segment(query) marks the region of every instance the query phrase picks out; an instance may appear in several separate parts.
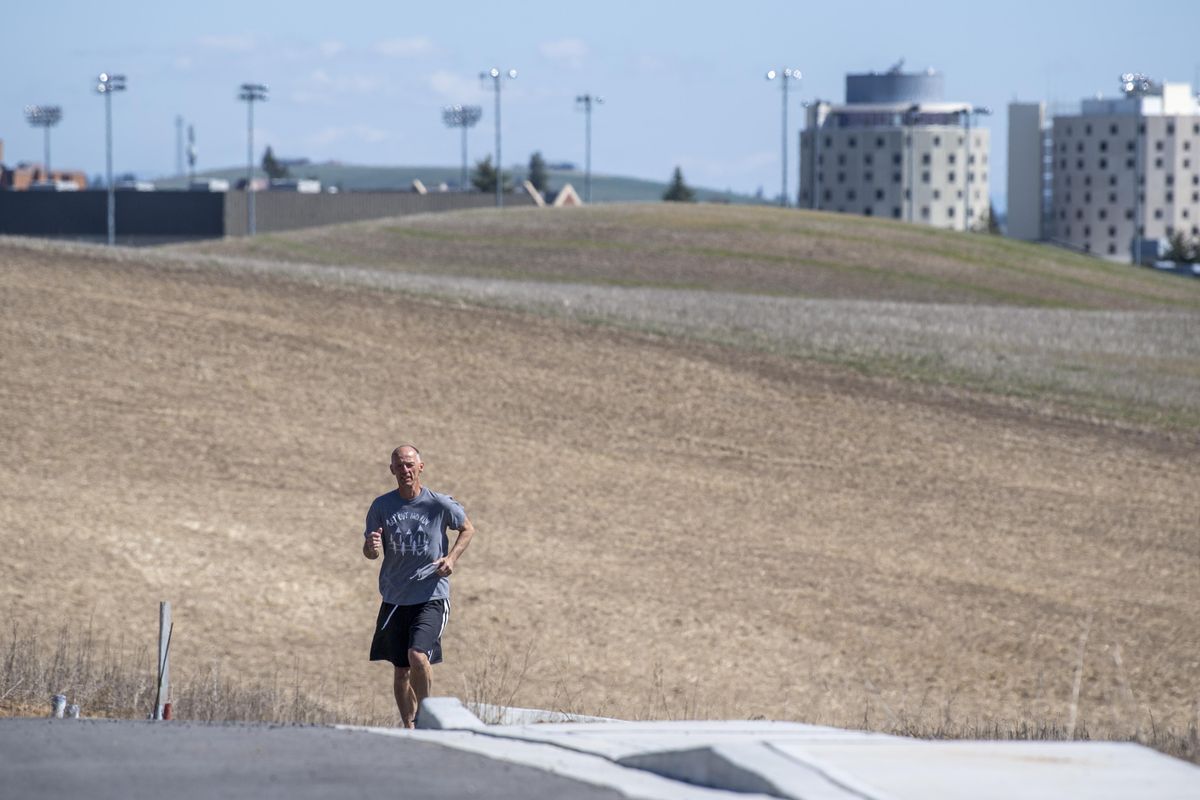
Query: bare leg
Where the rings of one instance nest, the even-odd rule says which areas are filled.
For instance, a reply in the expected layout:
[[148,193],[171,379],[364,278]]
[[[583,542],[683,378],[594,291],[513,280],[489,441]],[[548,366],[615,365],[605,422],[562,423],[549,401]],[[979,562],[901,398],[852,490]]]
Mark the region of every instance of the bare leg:
[[432,669],[428,658],[423,651],[409,649],[408,654],[410,669],[409,683],[415,696],[415,708],[419,709],[420,702],[429,697],[432,686]]
[[394,693],[399,711],[401,715],[403,727],[410,728],[414,727],[414,720],[418,705],[409,677],[409,668],[394,667]]

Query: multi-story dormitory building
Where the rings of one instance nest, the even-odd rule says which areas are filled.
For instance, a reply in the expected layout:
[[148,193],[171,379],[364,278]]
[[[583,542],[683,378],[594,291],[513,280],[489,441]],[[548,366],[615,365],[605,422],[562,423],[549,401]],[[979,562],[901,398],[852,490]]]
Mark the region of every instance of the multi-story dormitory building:
[[[1200,104],[1188,84],[1157,83],[1139,75],[1122,75],[1121,97],[1083,100],[1078,114],[1056,115],[1044,136],[1041,104],[1021,104],[1010,107],[1009,234],[1019,238],[1048,240],[1113,260],[1151,259],[1164,241],[1177,232],[1190,239],[1200,236]],[[1046,197],[1050,207],[1039,229],[1032,224],[1037,214],[1027,213],[1029,223],[1013,225],[1015,209],[1040,207]],[[1030,179],[1035,169],[1042,173],[1042,162],[1047,162],[1049,187]],[[1035,140],[1043,142],[1040,154],[1032,145]],[[1027,174],[1014,185],[1014,175]]]
[[846,104],[834,105],[819,101],[809,104],[805,129],[801,135],[801,171],[799,199],[800,207],[889,218],[960,230],[980,228],[989,210],[988,171],[989,131],[973,125],[977,110],[971,104],[943,102],[943,76],[938,72],[902,73],[898,66],[887,72],[846,76]]

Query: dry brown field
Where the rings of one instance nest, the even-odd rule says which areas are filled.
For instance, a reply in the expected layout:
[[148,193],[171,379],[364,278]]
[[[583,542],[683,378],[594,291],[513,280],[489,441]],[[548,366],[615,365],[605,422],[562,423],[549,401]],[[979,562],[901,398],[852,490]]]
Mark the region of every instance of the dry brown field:
[[[556,244],[523,214],[502,237],[497,215],[453,215],[162,250],[123,251],[0,241],[0,612],[8,626],[54,631],[69,623],[124,642],[153,642],[160,599],[175,605],[175,673],[296,681],[351,720],[388,716],[387,667],[365,661],[376,605],[375,566],[359,554],[363,514],[372,497],[389,489],[388,450],[400,441],[417,441],[426,457],[426,484],[461,499],[480,531],[454,579],[453,611],[435,689],[469,698],[624,717],[760,717],[876,727],[912,721],[1042,721],[1064,725],[1073,711],[1093,735],[1126,736],[1153,726],[1184,729],[1200,715],[1200,443],[1195,425],[1103,414],[1051,397],[892,374],[764,347],[458,301],[399,288],[288,277],[287,263],[347,264],[393,272],[665,286],[823,298],[966,304],[1048,305],[1070,309],[1197,314],[1200,296],[1188,281],[1053,254],[1028,259],[1006,242],[974,258],[1012,260],[1007,284],[967,257],[920,254],[921,236],[943,250],[982,244],[910,230],[874,246],[897,253],[894,278],[877,258],[880,275],[829,280],[833,268],[787,272],[784,246],[838,260],[826,215],[802,218],[813,230],[767,235],[779,216],[700,207],[655,228],[654,215],[619,209],[560,223],[587,245]],[[237,269],[237,258],[284,263],[284,269]],[[1187,381],[1200,373],[1190,355],[1170,369]],[[538,236],[553,258],[529,272]],[[695,260],[671,248],[702,247],[725,253]]]

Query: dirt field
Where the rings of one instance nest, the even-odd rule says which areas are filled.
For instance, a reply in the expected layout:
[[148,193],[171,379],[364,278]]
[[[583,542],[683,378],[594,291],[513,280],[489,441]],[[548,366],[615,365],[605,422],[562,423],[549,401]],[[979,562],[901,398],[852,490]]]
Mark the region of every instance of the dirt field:
[[[174,668],[201,672],[216,663],[231,674],[297,676],[360,715],[387,707],[387,669],[364,661],[376,604],[374,566],[359,555],[363,513],[372,497],[389,489],[387,451],[403,439],[420,443],[429,486],[460,498],[481,531],[454,580],[453,611],[436,688],[461,695],[482,690],[511,703],[623,716],[767,717],[852,725],[884,719],[1067,719],[1075,671],[1082,664],[1080,722],[1115,736],[1151,724],[1183,726],[1195,719],[1200,695],[1200,462],[1194,437],[1074,419],[1053,407],[863,376],[833,366],[512,313],[417,300],[389,291],[308,286],[262,276],[160,268],[0,244],[0,426],[0,613],[9,621],[55,628],[69,619],[130,640],[153,639],[160,598],[175,603]],[[511,677],[529,657],[521,687]]]

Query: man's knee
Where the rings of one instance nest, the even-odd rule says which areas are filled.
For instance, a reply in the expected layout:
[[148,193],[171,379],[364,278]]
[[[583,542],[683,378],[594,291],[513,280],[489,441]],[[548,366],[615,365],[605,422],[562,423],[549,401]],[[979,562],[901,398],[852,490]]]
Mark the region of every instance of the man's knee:
[[414,649],[409,649],[408,655],[410,666],[421,667],[429,667],[429,659],[427,654],[423,651]]
[[394,679],[397,684],[407,683],[409,679],[409,667],[403,667],[395,666],[394,671]]

